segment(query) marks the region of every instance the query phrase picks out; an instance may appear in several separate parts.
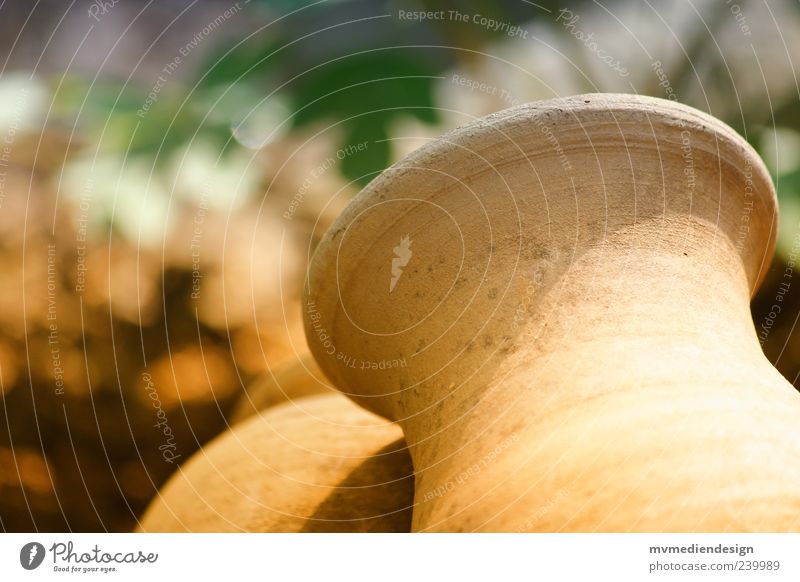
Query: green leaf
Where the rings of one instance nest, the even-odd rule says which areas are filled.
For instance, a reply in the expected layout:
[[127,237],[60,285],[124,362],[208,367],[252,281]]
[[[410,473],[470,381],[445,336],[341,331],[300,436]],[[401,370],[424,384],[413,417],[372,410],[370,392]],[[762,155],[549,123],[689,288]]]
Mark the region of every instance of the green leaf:
[[384,51],[374,51],[345,57],[325,64],[306,73],[290,88],[296,112],[293,121],[295,126],[301,126],[333,117],[342,119],[377,110],[392,110],[387,119],[404,114],[410,114],[424,122],[433,123],[438,120],[433,104],[433,84],[436,72],[426,66],[423,59],[414,58],[414,54],[401,54]]
[[[390,146],[385,121],[380,115],[376,120],[368,114],[355,119],[347,127],[347,132],[344,138],[341,151],[348,153],[343,157],[340,167],[341,173],[348,179],[363,187],[377,175],[387,167],[390,161]],[[359,150],[359,144],[364,144],[364,148]]]

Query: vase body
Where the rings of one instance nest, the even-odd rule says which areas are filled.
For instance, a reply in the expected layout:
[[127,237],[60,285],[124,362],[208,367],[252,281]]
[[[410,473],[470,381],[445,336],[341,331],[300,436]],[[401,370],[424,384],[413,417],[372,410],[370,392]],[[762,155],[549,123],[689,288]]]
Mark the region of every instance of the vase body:
[[624,95],[587,95],[523,105],[488,117],[447,134],[389,169],[361,193],[323,238],[310,269],[305,305],[308,342],[327,377],[360,404],[402,424],[417,474],[413,528],[419,531],[792,531],[800,528],[800,397],[762,355],[749,312],[749,299],[765,273],[774,247],[777,210],[773,187],[761,161],[744,140],[722,123],[691,108],[658,99]]
[[401,532],[410,530],[413,483],[412,467],[399,427],[363,410],[338,393],[310,396],[272,408],[234,426],[193,456],[165,486],[148,509],[138,529],[147,532]]
[[232,423],[238,423],[266,409],[294,400],[315,394],[328,393],[334,391],[310,353],[305,352],[299,354],[285,363],[272,370],[263,373],[247,387],[245,393],[240,396],[230,416]]

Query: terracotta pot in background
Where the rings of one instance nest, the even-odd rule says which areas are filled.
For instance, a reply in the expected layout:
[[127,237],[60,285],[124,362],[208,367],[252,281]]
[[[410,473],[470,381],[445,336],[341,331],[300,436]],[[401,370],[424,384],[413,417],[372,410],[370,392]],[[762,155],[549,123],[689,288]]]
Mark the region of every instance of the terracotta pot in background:
[[307,396],[333,391],[324,375],[316,362],[309,352],[303,352],[294,356],[280,366],[276,370],[263,373],[247,387],[246,391],[239,398],[230,416],[232,423],[238,423],[250,417],[259,412],[286,402]]
[[234,426],[192,457],[167,484],[150,506],[142,520],[139,530],[149,532],[325,532],[401,532],[410,530],[413,489],[412,467],[399,427],[363,410],[338,393],[309,396],[277,406]]

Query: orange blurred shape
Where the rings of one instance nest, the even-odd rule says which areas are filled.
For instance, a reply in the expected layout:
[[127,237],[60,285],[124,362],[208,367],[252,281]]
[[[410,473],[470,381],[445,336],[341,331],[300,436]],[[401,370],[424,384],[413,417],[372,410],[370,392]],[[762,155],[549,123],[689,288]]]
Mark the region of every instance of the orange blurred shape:
[[5,395],[13,389],[19,374],[19,362],[16,353],[12,346],[5,342],[0,341],[0,396]]
[[160,266],[157,260],[136,246],[122,242],[116,242],[109,247],[98,246],[89,253],[85,290],[86,302],[92,305],[104,307],[109,304],[112,316],[136,325],[148,325],[153,323],[158,315],[157,294],[160,282]]
[[53,492],[53,485],[47,463],[41,454],[34,449],[26,447],[17,447],[13,450],[6,447],[0,447],[0,485],[17,488],[21,486],[34,494],[46,495]]
[[251,375],[262,373],[291,358],[298,352],[307,350],[305,336],[302,321],[302,309],[299,301],[293,299],[286,302],[283,322],[264,322],[261,326],[251,325],[246,325],[233,333],[232,345],[237,367],[245,373]]
[[140,462],[126,463],[121,469],[118,476],[121,485],[126,497],[133,499],[144,500],[149,500],[153,495],[156,490],[156,486],[149,474],[146,467]]
[[186,404],[203,403],[215,400],[223,400],[233,394],[239,387],[230,360],[225,351],[208,344],[202,347],[196,346],[185,347],[159,358],[152,367],[152,387],[148,389],[143,388],[138,392],[141,400],[154,405],[160,404],[164,409],[174,408],[182,402]]

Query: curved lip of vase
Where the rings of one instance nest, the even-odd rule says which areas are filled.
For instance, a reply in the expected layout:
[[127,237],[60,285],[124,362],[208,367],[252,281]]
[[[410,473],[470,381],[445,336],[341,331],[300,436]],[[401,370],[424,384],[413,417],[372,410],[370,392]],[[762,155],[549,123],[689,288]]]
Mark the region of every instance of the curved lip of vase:
[[[682,154],[684,130],[689,130],[691,151],[696,153],[698,181],[702,178],[703,187],[719,182],[721,189],[691,191],[685,195],[707,201],[706,210],[717,208],[716,217],[729,240],[738,237],[741,223],[732,211],[740,202],[749,206],[746,244],[735,245],[753,295],[764,279],[777,240],[777,197],[770,175],[758,154],[735,130],[713,116],[677,102],[648,96],[609,93],[578,95],[528,103],[499,111],[447,132],[401,159],[370,182],[350,203],[322,237],[309,264],[304,288],[303,313],[305,333],[312,353],[334,385],[371,411],[393,419],[392,411],[384,408],[384,396],[354,389],[338,364],[323,355],[324,350],[315,335],[315,318],[324,317],[323,330],[336,345],[338,321],[350,320],[342,301],[339,267],[341,244],[351,226],[374,205],[393,200],[408,200],[410,183],[415,188],[413,199],[425,204],[443,190],[440,182],[410,179],[418,169],[448,176],[457,167],[459,181],[467,183],[486,172],[486,166],[472,162],[476,153],[491,166],[511,169],[540,157],[558,158],[560,148],[554,148],[542,128],[550,128],[563,152],[580,151],[588,142],[592,150],[618,157],[624,151],[626,165],[636,166],[636,154],[643,151],[641,161],[648,164],[648,151],[666,152],[672,159]],[[368,244],[358,249],[344,268],[345,278],[369,276],[355,269],[360,254],[371,252]],[[556,164],[563,177],[587,179],[588,175],[570,166]],[[383,237],[395,224],[391,215],[377,229]],[[735,195],[723,197],[723,178],[733,190]]]
[[[389,199],[403,195],[402,189],[392,185],[397,172],[417,167],[444,171],[490,136],[506,135],[507,131],[541,124],[555,114],[563,120],[577,121],[581,128],[591,127],[594,115],[604,116],[606,122],[610,113],[616,123],[642,121],[659,122],[668,126],[692,129],[692,148],[698,148],[737,168],[749,166],[751,170],[755,208],[761,208],[760,217],[753,216],[750,223],[761,221],[768,234],[749,257],[739,251],[748,272],[755,271],[750,295],[755,294],[764,278],[777,241],[777,196],[769,173],[760,157],[747,141],[728,125],[711,115],[675,101],[635,94],[591,93],[526,103],[491,114],[449,131],[414,151],[385,170],[373,180],[354,198],[321,239],[310,262],[305,287],[304,304],[310,295],[309,281],[337,261],[337,246],[334,240],[350,222],[379,196]],[[520,163],[528,163],[529,152],[520,150]],[[425,191],[416,193],[419,198],[425,198]]]

